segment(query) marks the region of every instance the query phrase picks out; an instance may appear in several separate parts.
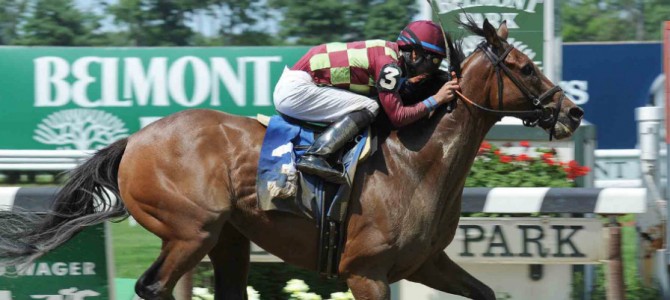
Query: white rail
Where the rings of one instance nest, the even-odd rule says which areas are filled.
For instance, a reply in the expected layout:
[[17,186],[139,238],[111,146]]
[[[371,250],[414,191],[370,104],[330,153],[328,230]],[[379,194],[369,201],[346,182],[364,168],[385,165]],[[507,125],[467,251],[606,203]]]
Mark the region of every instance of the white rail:
[[64,171],[72,169],[81,163],[93,154],[94,150],[6,150],[0,150],[0,171]]

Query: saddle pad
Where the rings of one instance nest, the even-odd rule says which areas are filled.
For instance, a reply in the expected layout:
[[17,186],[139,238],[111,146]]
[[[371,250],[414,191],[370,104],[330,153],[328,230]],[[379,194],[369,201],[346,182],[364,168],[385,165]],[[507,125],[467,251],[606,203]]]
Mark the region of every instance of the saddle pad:
[[276,210],[290,213],[318,220],[326,214],[341,217],[348,200],[354,174],[364,148],[370,139],[367,132],[361,133],[359,142],[341,157],[350,183],[336,187],[335,195],[325,192],[326,188],[333,184],[327,184],[319,177],[298,172],[295,167],[296,158],[302,156],[308,147],[313,143],[315,134],[313,130],[287,121],[280,116],[274,116],[268,119],[268,125],[261,150],[256,181],[257,197],[259,207],[263,210]]
[[294,146],[301,145],[308,146],[314,141],[314,134],[311,130],[305,129],[286,121],[280,116],[273,116],[269,120],[260,155],[256,183],[259,207],[264,210],[276,210],[287,211],[301,215],[305,214],[309,217],[309,212],[296,203],[299,189],[299,175],[295,168],[296,155],[302,155],[305,150],[296,150]]

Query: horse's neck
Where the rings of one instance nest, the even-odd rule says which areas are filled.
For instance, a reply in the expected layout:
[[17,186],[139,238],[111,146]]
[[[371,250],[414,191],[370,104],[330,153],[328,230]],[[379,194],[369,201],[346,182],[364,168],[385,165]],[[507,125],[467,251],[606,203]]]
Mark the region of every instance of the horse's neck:
[[454,189],[460,190],[463,186],[472,164],[476,156],[480,146],[487,133],[496,122],[496,118],[486,115],[472,107],[468,107],[463,103],[459,103],[458,108],[449,115],[444,116],[438,125],[433,142],[439,145],[442,149],[442,156],[438,163],[432,168],[439,168],[439,176],[437,184],[443,189],[450,191]]
[[[463,187],[467,176],[481,144],[487,133],[497,121],[497,117],[487,113],[460,100],[455,111],[434,121],[437,122],[433,142],[441,144],[443,151],[441,163],[438,167],[443,169],[442,177],[438,183],[445,191],[446,195],[451,195],[450,191],[454,189],[460,191]],[[478,71],[469,67],[477,61],[470,57],[463,63],[463,77],[460,82],[463,94],[470,99],[483,101],[479,105],[487,106],[491,98],[491,90],[490,79],[493,75],[493,70]]]
[[[408,178],[421,179],[414,182],[416,189],[420,186],[429,186],[438,190],[431,191],[428,201],[434,202],[431,206],[437,209],[441,207],[440,203],[461,194],[467,175],[485,136],[498,119],[460,101],[455,111],[447,113],[443,106],[431,117],[429,121],[406,129],[407,134],[398,133],[397,145],[390,147],[396,149],[398,156],[395,158],[406,162],[402,166],[412,166],[407,172]],[[481,90],[467,95],[476,99],[487,99],[485,92]]]

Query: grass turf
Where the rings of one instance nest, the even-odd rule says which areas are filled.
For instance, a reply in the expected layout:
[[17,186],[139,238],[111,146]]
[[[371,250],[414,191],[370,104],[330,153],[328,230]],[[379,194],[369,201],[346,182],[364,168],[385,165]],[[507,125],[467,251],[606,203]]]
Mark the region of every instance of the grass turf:
[[150,265],[157,257],[159,253],[161,243],[160,239],[140,226],[129,226],[129,220],[124,220],[123,222],[115,223],[111,225],[116,277],[137,279]]

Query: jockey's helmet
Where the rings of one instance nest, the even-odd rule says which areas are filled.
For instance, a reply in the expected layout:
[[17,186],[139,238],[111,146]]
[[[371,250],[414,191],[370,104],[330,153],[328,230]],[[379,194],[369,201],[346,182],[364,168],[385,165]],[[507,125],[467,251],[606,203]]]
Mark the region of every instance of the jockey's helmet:
[[[402,52],[404,63],[409,76],[410,77],[426,73],[430,74],[437,71],[442,61],[446,56],[446,50],[443,32],[440,26],[431,21],[425,20],[410,22],[400,33],[397,43]],[[412,51],[416,56],[412,60]]]

